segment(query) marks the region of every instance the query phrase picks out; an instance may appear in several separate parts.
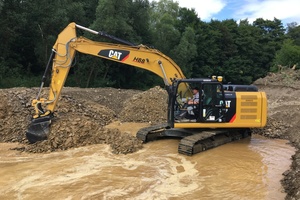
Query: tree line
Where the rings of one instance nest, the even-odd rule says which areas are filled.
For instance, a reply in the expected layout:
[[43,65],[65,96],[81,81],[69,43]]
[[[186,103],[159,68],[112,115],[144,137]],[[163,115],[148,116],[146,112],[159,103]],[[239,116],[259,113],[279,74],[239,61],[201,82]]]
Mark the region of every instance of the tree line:
[[[187,78],[209,77],[213,75],[222,75],[226,82],[241,84],[249,84],[271,71],[276,71],[279,66],[289,67],[300,63],[300,26],[295,22],[290,22],[285,28],[280,19],[267,20],[260,18],[251,23],[246,19],[238,21],[232,19],[222,20],[212,20],[206,23],[200,19],[194,9],[180,8],[178,3],[171,0],[161,0],[154,2],[142,0],[54,0],[50,2],[46,0],[27,0],[23,1],[17,0],[0,0],[0,22],[1,26],[0,33],[0,88],[19,87],[38,87],[53,45],[60,31],[70,23],[74,22],[97,31],[103,31],[109,34],[136,44],[143,44],[157,49],[173,59],[181,68]],[[75,66],[71,70],[66,82],[66,86],[87,87],[110,87],[140,89],[147,89],[154,86],[163,84],[161,78],[147,71],[87,55],[77,54]],[[88,33],[78,32],[82,35],[96,41],[105,41],[112,42]]]

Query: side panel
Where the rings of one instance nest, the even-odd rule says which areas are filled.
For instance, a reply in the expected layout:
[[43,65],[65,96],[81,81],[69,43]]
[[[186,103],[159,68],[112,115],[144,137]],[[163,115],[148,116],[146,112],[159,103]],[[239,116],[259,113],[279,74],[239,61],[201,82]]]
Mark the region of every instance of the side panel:
[[226,111],[225,109],[226,117],[224,122],[208,122],[200,123],[196,122],[180,123],[175,123],[174,126],[176,128],[253,128],[258,127],[256,128],[265,127],[267,120],[267,100],[265,92],[229,92],[225,94]]
[[236,92],[236,102],[237,100],[236,109],[236,115],[235,120],[232,121],[233,124],[248,124],[250,128],[251,127],[256,127],[259,125],[260,127],[265,126],[266,122],[267,114],[267,105],[266,101],[267,101],[265,93],[259,92]]

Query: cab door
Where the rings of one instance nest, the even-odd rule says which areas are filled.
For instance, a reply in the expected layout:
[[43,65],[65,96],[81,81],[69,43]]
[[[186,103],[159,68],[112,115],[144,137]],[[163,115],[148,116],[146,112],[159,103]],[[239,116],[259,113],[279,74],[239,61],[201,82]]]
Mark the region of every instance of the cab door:
[[199,109],[199,121],[202,122],[212,122],[221,123],[226,121],[225,119],[226,109],[224,93],[223,87],[221,83],[217,82],[209,82],[205,83],[201,83],[201,89],[200,93],[201,99]]

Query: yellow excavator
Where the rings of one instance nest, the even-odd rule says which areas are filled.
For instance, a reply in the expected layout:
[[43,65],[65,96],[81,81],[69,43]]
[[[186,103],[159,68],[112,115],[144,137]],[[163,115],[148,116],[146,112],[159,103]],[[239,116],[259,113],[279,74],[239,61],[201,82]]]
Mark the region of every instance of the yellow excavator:
[[[30,143],[47,139],[50,132],[51,119],[55,116],[53,114],[73,61],[76,52],[87,54],[151,71],[163,79],[168,95],[168,118],[166,123],[143,128],[138,131],[136,137],[145,142],[151,141],[163,138],[181,138],[178,149],[179,154],[191,155],[229,142],[251,136],[250,128],[260,128],[266,126],[267,116],[267,102],[266,93],[258,91],[254,85],[222,85],[222,76],[214,76],[211,78],[201,78],[187,79],[182,72],[180,68],[173,60],[156,49],[150,48],[144,45],[135,45],[129,42],[116,37],[81,26],[75,23],[70,23],[58,36],[57,40],[53,47],[52,53],[48,62],[37,97],[32,101],[32,105],[35,109],[35,114],[26,131],[26,136]],[[117,42],[119,44],[93,41],[83,37],[78,37],[76,33],[77,28],[85,31],[108,38]],[[49,88],[49,94],[47,99],[41,97],[41,93],[48,73],[52,68],[51,81]],[[198,92],[198,102],[189,106],[188,101],[193,98],[192,88],[197,88]]]

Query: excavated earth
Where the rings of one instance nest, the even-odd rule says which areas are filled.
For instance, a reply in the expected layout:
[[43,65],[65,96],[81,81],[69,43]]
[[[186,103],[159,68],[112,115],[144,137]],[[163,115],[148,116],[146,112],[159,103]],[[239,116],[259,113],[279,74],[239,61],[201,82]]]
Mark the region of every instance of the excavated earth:
[[[150,125],[165,122],[167,117],[167,94],[165,90],[159,87],[155,87],[145,91],[117,89],[113,88],[71,88],[65,87],[60,98],[51,126],[51,130],[48,140],[43,141],[33,144],[29,144],[24,134],[34,112],[31,106],[31,101],[37,94],[39,88],[13,88],[0,90],[0,97],[1,101],[0,108],[0,142],[13,142],[21,144],[14,150],[24,151],[34,153],[44,153],[64,150],[87,145],[104,143],[110,145],[113,153],[120,154],[126,154],[131,153],[143,148],[143,143],[129,133],[120,131],[119,129],[107,128],[105,126],[115,121],[126,122],[138,122],[147,123]],[[253,129],[253,133],[262,135],[269,138],[279,138],[289,140],[291,145],[296,148],[296,153],[292,157],[292,164],[289,170],[283,173],[284,177],[282,184],[287,194],[286,199],[300,199],[300,101],[300,71],[290,69],[276,74],[271,73],[264,78],[257,80],[254,84],[258,86],[260,90],[266,92],[268,99],[268,121],[267,126],[263,129]]]

